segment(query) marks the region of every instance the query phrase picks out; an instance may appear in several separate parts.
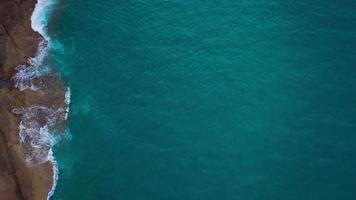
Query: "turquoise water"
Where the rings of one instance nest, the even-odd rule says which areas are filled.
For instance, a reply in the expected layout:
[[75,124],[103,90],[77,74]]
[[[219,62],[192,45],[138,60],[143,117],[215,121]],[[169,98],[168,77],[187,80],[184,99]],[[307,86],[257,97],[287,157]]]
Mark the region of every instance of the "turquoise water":
[[349,0],[298,1],[284,0],[185,0],[105,0],[77,0],[73,1],[62,1],[57,7],[49,28],[51,37],[60,42],[63,48],[52,52],[54,63],[72,90],[72,99],[68,139],[57,145],[56,152],[60,174],[54,200],[92,200],[108,199],[131,200],[236,200],[276,200],[355,199],[356,181],[356,2]]

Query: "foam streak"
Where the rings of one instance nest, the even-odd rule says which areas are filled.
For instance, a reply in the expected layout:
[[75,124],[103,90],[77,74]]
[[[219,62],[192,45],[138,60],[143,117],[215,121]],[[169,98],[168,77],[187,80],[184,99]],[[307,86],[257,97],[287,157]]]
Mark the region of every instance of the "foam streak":
[[[52,187],[47,196],[47,200],[53,195],[57,184],[58,174],[57,163],[54,158],[52,148],[56,141],[54,134],[57,123],[67,119],[69,110],[70,96],[70,89],[67,88],[64,101],[66,107],[62,108],[60,107],[52,108],[45,106],[35,105],[27,108],[15,109],[12,112],[21,116],[19,127],[20,143],[25,154],[27,163],[31,166],[38,165],[51,160],[53,167],[53,182]],[[12,78],[15,86],[21,91],[27,90],[27,89],[36,91],[39,90],[42,92],[42,86],[37,86],[33,84],[33,80],[40,77],[49,71],[44,63],[49,51],[51,40],[47,32],[47,25],[53,9],[56,3],[56,0],[37,0],[34,10],[31,17],[31,23],[32,29],[42,35],[43,39],[39,44],[36,56],[28,60],[27,64],[18,66],[16,69],[16,73]]]

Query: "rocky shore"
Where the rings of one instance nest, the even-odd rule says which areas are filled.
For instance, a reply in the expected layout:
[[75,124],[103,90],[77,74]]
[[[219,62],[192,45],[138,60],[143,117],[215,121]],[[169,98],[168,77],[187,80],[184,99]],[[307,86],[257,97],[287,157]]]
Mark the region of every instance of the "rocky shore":
[[[35,58],[41,44],[46,46],[46,42],[39,33],[33,31],[31,25],[31,16],[36,4],[36,0],[0,0],[0,200],[40,200],[47,199],[53,189],[55,173],[54,163],[51,159],[51,141],[46,141],[42,136],[44,130],[48,132],[52,129],[61,130],[64,126],[66,111],[65,95],[66,89],[58,77],[57,73],[52,72],[39,76],[31,76],[31,80],[25,80],[26,76],[19,80],[15,78],[19,71],[34,67],[31,58]],[[24,81],[25,85],[30,83],[31,87],[23,88],[18,88],[19,81]],[[48,126],[49,121],[52,123]]]

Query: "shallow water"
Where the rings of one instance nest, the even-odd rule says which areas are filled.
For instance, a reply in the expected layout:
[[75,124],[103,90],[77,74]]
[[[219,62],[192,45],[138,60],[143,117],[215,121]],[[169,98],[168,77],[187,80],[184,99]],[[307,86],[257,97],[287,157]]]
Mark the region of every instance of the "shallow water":
[[68,200],[79,199],[150,199],[154,200],[179,199],[237,199],[241,200],[260,199],[268,200],[303,199],[352,199],[356,194],[356,134],[356,2],[347,0],[307,1],[276,0],[268,1],[263,0],[221,1],[209,0],[169,1],[135,0],[116,1],[79,0],[75,1],[61,1],[50,24],[50,36],[61,44],[51,54],[55,65],[71,88],[72,98],[68,139],[57,146],[55,153],[58,160],[60,175],[54,199]]

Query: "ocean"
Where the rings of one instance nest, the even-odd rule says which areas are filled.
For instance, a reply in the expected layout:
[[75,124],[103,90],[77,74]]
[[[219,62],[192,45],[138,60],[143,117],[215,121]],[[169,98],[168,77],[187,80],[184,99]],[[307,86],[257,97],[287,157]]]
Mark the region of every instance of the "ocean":
[[48,35],[54,43],[49,54],[53,67],[58,70],[71,91],[71,104],[66,137],[55,145],[54,153],[58,163],[59,177],[54,195],[51,200],[97,200],[101,199],[120,200],[254,200],[277,200],[354,199],[356,195],[356,22],[356,2],[349,0],[298,1],[286,0],[154,0],[75,0],[61,0],[54,6],[48,26]]

